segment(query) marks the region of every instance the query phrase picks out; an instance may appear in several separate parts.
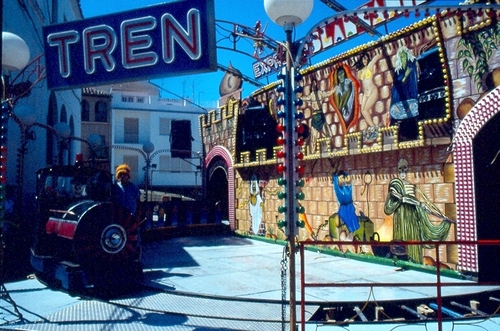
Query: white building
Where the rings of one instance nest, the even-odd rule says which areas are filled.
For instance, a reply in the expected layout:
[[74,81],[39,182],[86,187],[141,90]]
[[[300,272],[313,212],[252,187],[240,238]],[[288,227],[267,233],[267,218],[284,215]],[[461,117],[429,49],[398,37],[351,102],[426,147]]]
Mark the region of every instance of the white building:
[[[148,82],[131,82],[98,87],[96,89],[104,91],[108,91],[112,94],[111,117],[111,126],[110,163],[113,173],[116,166],[122,163],[126,163],[131,167],[134,182],[143,188],[187,194],[194,189],[199,189],[202,184],[201,162],[202,154],[202,145],[199,127],[199,116],[207,111],[185,100],[160,98],[160,88]],[[172,156],[172,141],[175,145],[179,141],[190,146],[182,151],[183,157]]]

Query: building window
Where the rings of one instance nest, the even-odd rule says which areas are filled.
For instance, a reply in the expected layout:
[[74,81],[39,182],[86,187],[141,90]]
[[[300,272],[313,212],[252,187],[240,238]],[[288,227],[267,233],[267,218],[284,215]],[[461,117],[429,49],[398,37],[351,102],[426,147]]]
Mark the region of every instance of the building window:
[[124,118],[124,142],[127,143],[138,143],[139,141],[139,119],[137,118]]
[[122,95],[122,102],[134,102],[134,97],[132,96],[128,96]]
[[172,157],[176,157],[185,158],[191,156],[192,148],[192,143],[193,139],[191,133],[191,120],[173,120],[171,123],[170,148]]
[[89,121],[90,119],[90,107],[89,103],[85,100],[83,100],[81,104],[81,121]]
[[137,103],[144,103],[145,101],[144,97],[137,97],[136,100]]
[[180,158],[177,158],[180,163],[180,171],[185,172],[193,171],[192,170],[192,165],[185,160]]
[[171,172],[188,172],[192,171],[192,165],[184,160],[180,158],[173,158],[170,156],[164,155],[160,155],[159,164],[159,169],[160,171]]
[[107,112],[108,108],[106,103],[102,101],[98,101],[95,106],[95,121],[98,122],[107,122]]
[[160,155],[159,158],[159,170],[162,171],[168,171],[170,162],[170,156],[162,155]]
[[171,124],[171,120],[167,118],[160,118],[159,127],[159,135],[170,135]]

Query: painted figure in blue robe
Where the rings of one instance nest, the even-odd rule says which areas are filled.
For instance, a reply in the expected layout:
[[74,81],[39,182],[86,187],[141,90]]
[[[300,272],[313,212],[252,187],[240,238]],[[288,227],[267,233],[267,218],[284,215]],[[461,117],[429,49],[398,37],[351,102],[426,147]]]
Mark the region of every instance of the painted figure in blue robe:
[[336,195],[337,199],[340,204],[338,214],[342,222],[347,226],[348,230],[352,233],[356,231],[360,227],[358,218],[355,213],[355,209],[353,201],[352,192],[352,186],[349,175],[345,172],[338,173],[333,173],[333,181],[334,191]]
[[402,46],[398,50],[396,57],[394,82],[391,91],[391,100],[390,115],[395,120],[402,120],[416,117],[419,113],[418,106],[418,76],[417,59],[406,46]]

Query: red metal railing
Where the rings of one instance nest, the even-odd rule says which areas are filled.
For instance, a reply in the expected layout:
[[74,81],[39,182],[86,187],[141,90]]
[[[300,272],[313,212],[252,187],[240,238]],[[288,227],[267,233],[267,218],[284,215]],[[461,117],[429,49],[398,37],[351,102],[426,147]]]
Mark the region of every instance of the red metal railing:
[[[301,305],[301,328],[305,331],[305,305],[306,301],[305,294],[306,287],[392,287],[396,286],[413,287],[420,287],[424,286],[431,287],[436,287],[437,315],[438,331],[442,331],[443,316],[442,305],[442,295],[441,288],[447,286],[457,286],[457,282],[441,282],[441,275],[439,246],[458,245],[493,246],[500,246],[500,240],[478,240],[476,241],[422,241],[402,242],[356,241],[349,242],[343,241],[310,241],[298,243],[300,254],[300,269]],[[364,245],[375,246],[387,246],[396,245],[400,246],[421,245],[433,245],[436,252],[436,282],[430,283],[405,283],[401,282],[395,283],[372,283],[368,282],[360,283],[307,283],[305,280],[305,246],[331,246],[335,245],[342,246],[350,245],[355,247]],[[472,284],[468,283],[468,286],[500,285],[500,282],[478,282]]]

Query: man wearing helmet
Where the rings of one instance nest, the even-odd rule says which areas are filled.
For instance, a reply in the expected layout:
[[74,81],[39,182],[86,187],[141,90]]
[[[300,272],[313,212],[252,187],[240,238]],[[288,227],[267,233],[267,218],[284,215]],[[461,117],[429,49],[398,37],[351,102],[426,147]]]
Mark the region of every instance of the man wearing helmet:
[[140,191],[137,185],[134,184],[131,180],[131,172],[130,167],[126,164],[121,164],[116,168],[115,172],[116,182],[113,189],[114,197],[115,202],[121,205],[127,209],[132,215],[135,215],[137,207],[137,203],[140,196]]

